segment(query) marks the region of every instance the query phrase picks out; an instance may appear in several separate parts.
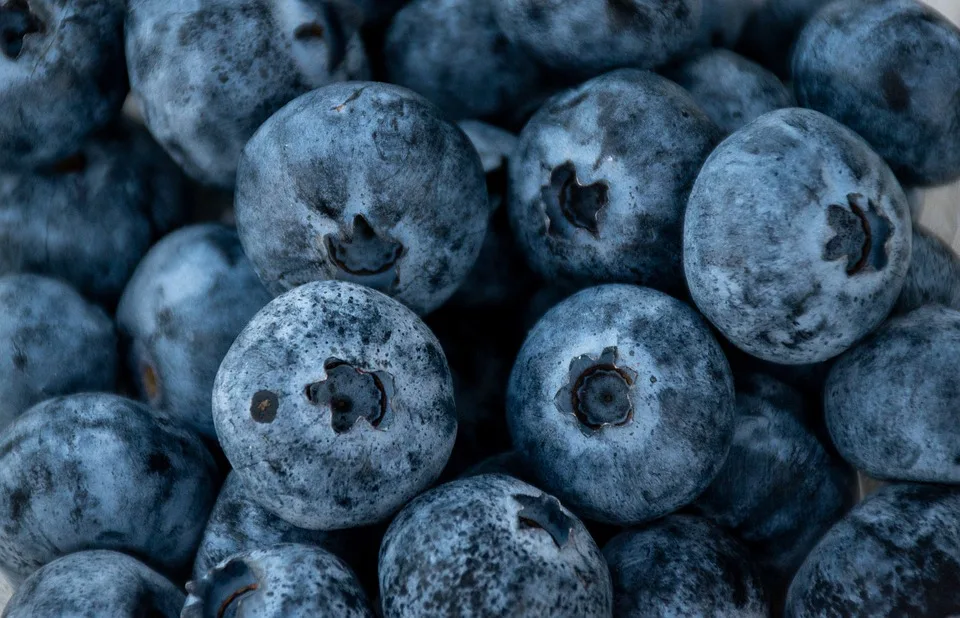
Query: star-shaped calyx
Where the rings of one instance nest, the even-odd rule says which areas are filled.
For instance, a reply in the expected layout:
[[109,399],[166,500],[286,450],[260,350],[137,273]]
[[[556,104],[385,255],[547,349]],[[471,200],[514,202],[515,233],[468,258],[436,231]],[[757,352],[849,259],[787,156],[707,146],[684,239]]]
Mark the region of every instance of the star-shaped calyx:
[[561,549],[566,545],[575,526],[574,518],[565,513],[560,503],[556,498],[542,492],[539,496],[534,496],[519,494],[514,495],[513,499],[522,507],[518,513],[519,524],[523,527],[542,529],[550,535],[557,547]]
[[571,414],[577,418],[583,431],[588,434],[607,426],[625,425],[632,418],[633,406],[630,392],[636,381],[637,373],[627,367],[617,366],[617,347],[606,347],[598,357],[590,355],[582,355],[571,360],[567,381],[555,395],[555,404],[558,410],[565,414]]
[[352,229],[336,235],[330,234],[324,238],[329,258],[338,270],[338,279],[350,281],[380,290],[388,290],[399,281],[398,262],[405,250],[401,243],[377,233],[364,216],[359,214],[354,217]]
[[576,166],[569,161],[552,170],[549,184],[542,188],[542,199],[546,208],[548,234],[569,237],[573,235],[576,229],[582,229],[595,236],[599,236],[599,214],[608,202],[608,188],[605,182],[597,182],[587,185],[581,184],[577,176]]
[[834,233],[824,248],[823,257],[827,262],[846,258],[846,272],[850,276],[869,271],[878,271],[885,267],[888,260],[885,246],[891,235],[892,229],[890,222],[876,207],[874,203],[860,194],[850,193],[848,197],[848,207],[835,204],[829,206],[827,212],[827,222]]
[[189,582],[186,586],[187,593],[200,602],[189,600],[183,611],[182,618],[235,618],[245,599],[258,593],[260,585],[253,570],[243,560],[235,558],[211,570],[202,579]]
[[23,48],[24,39],[27,35],[44,32],[44,25],[37,15],[32,12],[28,0],[10,0],[0,8],[0,51],[9,58],[14,60],[18,58]]
[[326,379],[307,385],[304,391],[308,400],[312,405],[329,407],[332,427],[337,434],[348,432],[362,419],[374,427],[378,427],[388,412],[394,391],[393,378],[389,373],[381,371],[366,371],[339,359],[331,358],[325,362]]

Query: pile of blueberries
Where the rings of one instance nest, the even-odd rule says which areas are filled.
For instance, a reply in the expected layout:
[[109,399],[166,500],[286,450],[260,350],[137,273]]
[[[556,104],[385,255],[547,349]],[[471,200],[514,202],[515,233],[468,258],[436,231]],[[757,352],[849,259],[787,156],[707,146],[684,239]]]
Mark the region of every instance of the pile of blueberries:
[[916,0],[0,0],[0,573],[14,591],[3,618],[544,617],[939,617],[960,614],[960,257],[912,218],[922,189],[960,179],[960,28]]

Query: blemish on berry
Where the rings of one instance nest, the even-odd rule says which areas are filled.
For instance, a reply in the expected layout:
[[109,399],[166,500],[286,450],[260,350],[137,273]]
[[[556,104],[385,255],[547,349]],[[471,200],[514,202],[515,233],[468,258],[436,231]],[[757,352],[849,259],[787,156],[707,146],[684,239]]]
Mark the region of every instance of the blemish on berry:
[[258,423],[270,423],[274,421],[276,417],[279,403],[277,395],[270,391],[262,390],[256,392],[251,401],[250,411],[252,419]]

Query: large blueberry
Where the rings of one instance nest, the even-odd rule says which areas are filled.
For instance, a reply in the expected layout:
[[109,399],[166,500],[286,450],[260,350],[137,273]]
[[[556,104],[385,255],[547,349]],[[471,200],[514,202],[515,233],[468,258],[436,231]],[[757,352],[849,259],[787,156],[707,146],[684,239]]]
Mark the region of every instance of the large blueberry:
[[164,238],[152,248],[139,265],[125,290],[117,311],[118,328],[129,340],[129,361],[141,398],[209,437],[215,437],[211,408],[211,392],[216,374],[221,362],[237,335],[249,321],[272,298],[260,282],[243,252],[236,231],[219,224],[203,224],[182,229]]
[[223,561],[200,579],[187,584],[188,596],[180,618],[308,618],[312,617],[373,618],[374,614],[356,576],[342,560],[320,548],[292,543],[237,554]]
[[766,618],[770,611],[760,575],[747,550],[726,533],[706,520],[691,515],[673,515],[643,528],[626,530],[604,545],[603,554],[610,568],[615,600],[614,615],[618,618],[667,618],[679,616]]
[[185,599],[184,594],[170,581],[134,558],[118,552],[103,550],[93,550],[73,553],[53,561],[33,573],[18,589],[3,612],[3,618],[36,618],[47,617],[68,618],[178,618]]
[[680,244],[684,204],[698,170],[722,134],[684,90],[664,78],[644,71],[624,69],[596,78],[549,100],[523,129],[515,156],[510,161],[509,207],[512,227],[533,269],[551,281],[572,282],[584,285],[599,282],[631,282],[669,290],[683,289]]
[[534,326],[518,356],[507,391],[508,421],[516,449],[527,459],[541,484],[581,515],[607,523],[634,524],[654,519],[691,502],[714,478],[726,457],[733,436],[735,403],[732,377],[725,357],[705,322],[688,305],[651,289],[625,285],[609,285],[586,289],[555,306]]
[[150,131],[187,173],[201,182],[228,188],[234,186],[238,161],[245,143],[271,114],[299,95],[331,82],[368,77],[367,59],[361,42],[327,3],[296,0],[139,0],[130,3],[126,24],[126,47],[132,89]]
[[445,484],[419,497],[399,513],[390,526],[381,546],[379,566],[380,590],[385,618],[424,618],[452,616],[475,617],[514,615],[521,607],[523,615],[586,618],[611,616],[612,604],[610,577],[600,551],[581,522],[552,496],[514,478],[500,475],[481,475]]
[[726,139],[705,162],[691,193],[684,221],[683,256],[686,278],[694,301],[703,314],[737,347],[764,360],[785,364],[813,363],[838,355],[880,324],[894,306],[909,267],[912,234],[909,208],[901,187],[888,167],[861,138],[835,121],[815,111],[792,108],[768,113]]
[[856,131],[886,160],[897,175],[912,184],[942,184],[960,178],[960,61],[960,29],[945,17],[919,0],[840,0],[816,14],[800,35],[793,58],[794,87],[800,104],[827,114]]
[[928,306],[892,320],[834,363],[827,383],[824,403],[828,428],[838,450],[848,461],[874,478],[927,482],[960,483],[960,424],[956,421],[960,406],[960,384],[957,379],[957,362],[960,357],[960,311],[938,306]]
[[786,618],[829,618],[845,616],[936,617],[955,615],[960,611],[960,588],[956,584],[960,575],[960,489],[943,486],[903,484],[883,487],[869,497],[829,531],[806,560],[791,584],[785,614]]
[[109,305],[115,303],[137,264],[154,240],[182,221],[185,215],[180,172],[144,130],[131,124],[122,124],[111,130],[102,132],[84,144],[77,154],[55,165],[38,170],[0,173],[0,273],[29,272],[62,278],[96,301]]
[[452,450],[457,425],[450,372],[437,339],[409,309],[378,292],[352,283],[327,281],[308,284],[279,296],[258,313],[240,334],[220,366],[214,388],[213,407],[215,425],[223,449],[252,499],[292,524],[309,529],[338,529],[374,523],[385,519],[436,479]]
[[481,161],[464,132],[442,118],[438,108],[409,90],[386,84],[362,82],[327,86],[296,99],[270,118],[249,142],[241,159],[236,201],[237,222],[243,246],[268,289],[276,294],[307,282],[324,279],[342,279],[377,288],[423,314],[445,302],[470,270],[483,242],[489,210]]
[[216,494],[216,464],[200,439],[164,415],[128,399],[108,394],[81,394],[52,399],[31,408],[0,435],[0,568],[22,578],[58,556],[82,549],[114,549],[133,553],[169,573],[188,565],[193,558]]
[[928,304],[940,304],[960,311],[960,258],[952,247],[931,232],[920,226],[915,224],[913,230],[912,257],[903,287],[895,307],[895,313],[903,314]]
[[0,277],[0,408],[0,430],[33,405],[49,397],[86,391],[112,390],[115,384],[117,369],[117,342],[113,322],[101,309],[88,303],[74,289],[58,280],[32,275],[10,275]]
[[0,150],[0,170],[27,169],[51,163],[73,154],[88,135],[112,121],[120,112],[128,88],[123,49],[123,26],[124,2],[120,0],[0,0]]

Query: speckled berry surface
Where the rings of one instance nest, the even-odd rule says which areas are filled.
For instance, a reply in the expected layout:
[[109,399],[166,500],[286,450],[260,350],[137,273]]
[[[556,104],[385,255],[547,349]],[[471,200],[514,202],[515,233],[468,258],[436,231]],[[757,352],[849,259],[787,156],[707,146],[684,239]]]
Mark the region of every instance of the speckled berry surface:
[[906,313],[928,304],[940,304],[960,311],[960,258],[953,248],[927,229],[915,224],[913,230],[912,254],[911,261],[902,290],[895,307],[895,312],[899,314]]
[[691,502],[715,478],[730,447],[734,429],[734,390],[729,365],[705,322],[688,305],[652,289],[623,285],[605,285],[584,290],[557,305],[538,322],[528,336],[514,366],[507,392],[508,421],[515,448],[524,456],[541,485],[579,514],[599,521],[624,525],[652,520]]
[[670,81],[648,72],[625,68],[594,79],[550,99],[522,130],[517,150],[510,162],[509,210],[513,231],[531,266],[550,282],[585,284],[603,282],[639,283],[669,290],[683,289],[680,242],[685,200],[702,163],[722,135],[687,92]]
[[903,190],[886,164],[855,133],[816,111],[793,108],[768,113],[729,137],[708,158],[691,192],[684,221],[683,250],[684,269],[691,294],[699,310],[737,347],[761,359],[783,364],[813,363],[838,355],[879,325],[894,306],[909,267],[912,235],[910,213]]
[[290,523],[308,529],[339,529],[383,521],[437,478],[452,449],[457,426],[452,383],[445,357],[434,335],[408,308],[376,291],[350,283],[330,281],[307,284],[278,297],[256,315],[238,337],[222,363],[214,386],[213,407],[215,425],[222,448],[252,498]]
[[612,615],[611,581],[600,551],[581,522],[554,497],[509,476],[483,475],[444,484],[413,501],[394,519],[381,545],[379,577],[384,618],[426,618],[458,615],[464,618],[509,615],[522,609],[524,615],[588,618]]
[[481,160],[463,132],[443,118],[437,108],[412,91],[386,84],[358,82],[326,86],[294,100],[269,119],[247,145],[241,160],[236,202],[237,223],[243,245],[265,286],[276,294],[310,281],[332,279],[354,281],[383,291],[423,315],[446,301],[470,270],[483,242],[489,210]]

